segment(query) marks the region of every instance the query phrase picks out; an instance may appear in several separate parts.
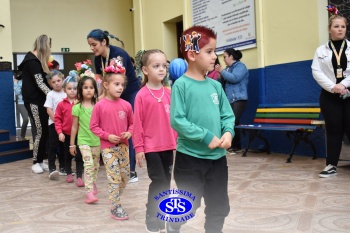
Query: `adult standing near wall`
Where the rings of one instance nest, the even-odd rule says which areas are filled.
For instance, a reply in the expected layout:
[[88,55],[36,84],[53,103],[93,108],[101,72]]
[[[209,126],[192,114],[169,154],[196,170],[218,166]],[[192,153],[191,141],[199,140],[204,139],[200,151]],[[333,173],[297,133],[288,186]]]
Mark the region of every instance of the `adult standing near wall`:
[[336,7],[329,7],[333,15],[329,18],[328,29],[330,36],[330,40],[325,44],[317,48],[314,57],[312,65],[312,73],[314,78],[322,88],[319,101],[321,110],[325,121],[326,135],[326,152],[327,150],[326,167],[318,176],[324,178],[337,175],[337,167],[340,155],[344,132],[350,137],[350,98],[342,98],[342,95],[349,93],[347,88],[350,87],[350,42],[345,39],[346,34],[347,22],[346,18],[338,15]]
[[[87,41],[89,45],[95,56],[95,60],[94,63],[96,71],[96,75],[102,79],[104,68],[108,66],[110,59],[115,58],[119,56],[123,58],[123,65],[126,69],[127,83],[126,89],[122,92],[121,98],[127,101],[134,107],[134,102],[136,95],[140,88],[141,84],[140,80],[136,76],[135,70],[131,59],[127,52],[121,48],[116,46],[110,45],[109,41],[109,37],[117,40],[121,42],[118,38],[110,34],[106,31],[99,29],[93,29],[87,36]],[[132,141],[130,138],[129,143],[130,167],[130,183],[139,181],[135,169],[136,162],[135,157],[135,150],[134,150]]]
[[[235,125],[239,125],[241,116],[246,108],[248,101],[248,90],[247,92],[248,84],[249,73],[244,63],[241,63],[242,53],[238,50],[231,48],[224,50],[224,61],[227,66],[225,69],[219,64],[215,65],[215,69],[220,73],[221,77],[221,81],[227,97],[235,116]],[[232,141],[231,148],[228,149],[229,152],[237,152],[241,151],[241,147],[240,134],[239,130],[235,129],[235,135]]]
[[27,53],[19,67],[22,72],[22,93],[24,104],[29,114],[34,120],[36,128],[36,134],[33,146],[33,160],[32,171],[35,173],[42,173],[49,170],[47,164],[43,163],[43,160],[46,154],[46,140],[48,132],[48,115],[44,104],[46,99],[46,95],[50,90],[49,86],[45,77],[47,72],[49,72],[48,63],[51,50],[51,39],[46,35],[41,35],[35,39],[34,50]]

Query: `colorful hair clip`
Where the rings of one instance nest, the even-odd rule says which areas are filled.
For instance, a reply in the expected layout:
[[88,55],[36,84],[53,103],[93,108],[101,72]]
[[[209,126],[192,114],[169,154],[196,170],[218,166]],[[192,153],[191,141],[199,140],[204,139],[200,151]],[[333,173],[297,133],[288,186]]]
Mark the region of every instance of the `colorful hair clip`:
[[182,39],[184,41],[185,45],[185,51],[196,51],[196,53],[198,53],[200,52],[200,48],[199,47],[198,42],[201,37],[201,35],[195,31],[194,30],[191,34],[187,34],[182,36],[182,38],[180,38],[180,44],[182,43]]
[[334,6],[328,5],[327,7],[327,11],[332,15],[338,15],[339,13],[338,9]]
[[104,70],[105,73],[109,73],[124,74],[126,73],[126,70],[124,66],[123,65],[123,58],[119,56],[117,58],[113,58],[110,60],[110,64]]

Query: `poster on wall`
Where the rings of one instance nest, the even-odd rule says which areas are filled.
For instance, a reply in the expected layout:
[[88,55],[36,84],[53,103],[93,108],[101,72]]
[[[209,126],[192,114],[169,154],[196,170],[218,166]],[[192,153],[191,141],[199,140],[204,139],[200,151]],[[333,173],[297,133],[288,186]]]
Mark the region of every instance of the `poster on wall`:
[[255,18],[254,0],[192,0],[192,21],[193,25],[202,25],[213,29],[217,34],[217,46],[216,50],[219,55],[221,53],[226,49],[231,47],[236,48],[241,50],[256,47]]

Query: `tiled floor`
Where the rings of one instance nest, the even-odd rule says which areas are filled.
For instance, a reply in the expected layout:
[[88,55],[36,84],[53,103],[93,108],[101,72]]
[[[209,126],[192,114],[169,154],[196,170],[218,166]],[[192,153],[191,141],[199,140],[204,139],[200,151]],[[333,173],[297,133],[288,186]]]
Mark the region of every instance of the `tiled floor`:
[[[339,163],[338,176],[321,180],[317,175],[324,167],[325,159],[312,160],[310,157],[294,156],[292,163],[285,163],[287,155],[276,154],[268,155],[260,153],[248,153],[248,157],[242,158],[240,154],[228,156],[229,168],[229,192],[231,211],[225,222],[223,232],[228,233],[256,233],[260,232],[269,233],[304,233],[308,232],[319,233],[324,232],[331,233],[350,232],[350,162],[344,161]],[[122,197],[122,202],[130,217],[129,221],[117,221],[110,218],[106,184],[105,169],[101,167],[98,180],[99,196],[99,203],[89,205],[84,203],[84,189],[75,187],[75,185],[65,183],[65,177],[60,177],[59,181],[49,181],[48,173],[40,174],[33,174],[30,169],[31,159],[0,165],[0,232],[85,232],[145,232],[145,205],[149,181],[145,168],[137,169],[139,177],[139,182],[128,185]],[[194,219],[190,220],[180,231],[192,233],[204,232],[204,209],[202,205]]]

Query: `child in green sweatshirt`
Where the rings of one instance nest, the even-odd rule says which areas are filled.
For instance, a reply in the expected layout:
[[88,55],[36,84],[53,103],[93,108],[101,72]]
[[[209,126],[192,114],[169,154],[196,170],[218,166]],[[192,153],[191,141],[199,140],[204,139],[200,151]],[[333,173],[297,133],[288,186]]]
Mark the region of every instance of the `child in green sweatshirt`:
[[[226,156],[226,149],[230,147],[234,133],[233,128],[234,116],[229,103],[220,83],[205,76],[206,72],[213,69],[217,57],[215,53],[216,45],[216,35],[214,31],[206,27],[200,26],[193,26],[183,32],[181,39],[181,50],[188,64],[188,71],[176,81],[172,88],[171,125],[178,133],[178,142],[174,170],[174,176],[178,189],[189,192],[196,197],[189,200],[193,202],[192,214],[200,205],[202,196],[206,204],[205,212],[206,218],[204,229],[208,232],[222,232],[224,221],[230,210],[227,186],[228,186],[228,173]],[[166,222],[167,232],[178,233],[184,221],[176,223]]]

